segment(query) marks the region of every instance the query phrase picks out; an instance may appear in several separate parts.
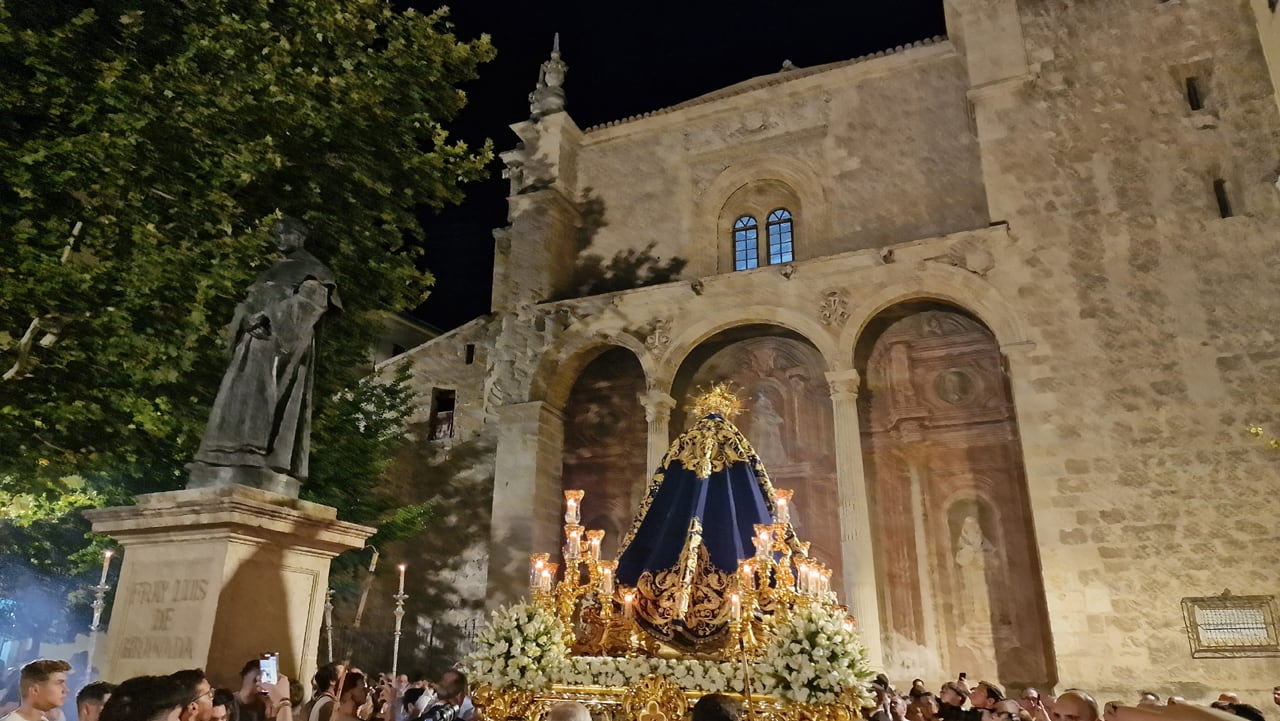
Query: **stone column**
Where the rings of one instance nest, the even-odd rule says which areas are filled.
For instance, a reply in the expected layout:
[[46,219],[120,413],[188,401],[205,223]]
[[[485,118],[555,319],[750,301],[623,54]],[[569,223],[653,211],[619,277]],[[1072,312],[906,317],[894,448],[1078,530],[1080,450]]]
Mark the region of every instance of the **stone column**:
[[490,608],[528,595],[528,554],[535,552],[555,553],[559,547],[563,500],[561,486],[564,425],[562,413],[541,400],[503,406],[499,409],[491,531],[487,601]]
[[361,548],[375,529],[336,520],[336,509],[240,485],[140,495],[135,506],[86,511],[94,532],[110,535],[124,547],[123,562],[108,634],[103,677],[116,679],[167,673],[183,668],[204,667],[215,686],[237,687],[241,665],[265,652],[279,652],[281,673],[306,682],[314,675],[331,558],[345,550]]
[[868,651],[870,664],[883,668],[883,652],[869,508],[862,453],[857,401],[860,377],[856,369],[826,373],[832,398],[835,439],[836,469],[839,494],[844,587],[842,594],[859,623],[859,631]]
[[647,460],[647,473],[651,475],[657,468],[670,443],[670,435],[669,428],[671,413],[678,401],[661,390],[650,390],[639,395],[640,402],[644,408],[648,429]]

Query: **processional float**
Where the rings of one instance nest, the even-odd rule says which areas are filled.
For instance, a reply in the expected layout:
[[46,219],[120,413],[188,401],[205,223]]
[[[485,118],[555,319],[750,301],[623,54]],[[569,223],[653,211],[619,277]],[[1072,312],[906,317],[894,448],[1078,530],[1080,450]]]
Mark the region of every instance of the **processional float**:
[[748,718],[766,721],[857,719],[871,675],[852,619],[831,588],[832,570],[810,555],[810,545],[797,537],[790,518],[791,490],[774,489],[759,457],[731,419],[742,409],[736,394],[719,384],[694,400],[694,424],[672,443],[654,475],[615,561],[600,557],[605,531],[585,529],[580,523],[584,491],[565,490],[563,568],[547,553],[532,554],[529,568],[530,601],[496,611],[469,660],[477,705],[486,721],[537,720],[556,702],[576,700],[590,708],[594,718],[615,721],[678,721],[698,697],[716,691],[740,698]]

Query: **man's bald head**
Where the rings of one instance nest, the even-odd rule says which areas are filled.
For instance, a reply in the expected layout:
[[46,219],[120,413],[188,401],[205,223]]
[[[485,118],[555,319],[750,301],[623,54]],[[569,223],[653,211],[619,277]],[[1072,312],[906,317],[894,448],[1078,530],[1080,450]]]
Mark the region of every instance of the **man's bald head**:
[[1099,710],[1096,701],[1085,692],[1077,690],[1070,690],[1058,696],[1052,711],[1053,721],[1099,721]]

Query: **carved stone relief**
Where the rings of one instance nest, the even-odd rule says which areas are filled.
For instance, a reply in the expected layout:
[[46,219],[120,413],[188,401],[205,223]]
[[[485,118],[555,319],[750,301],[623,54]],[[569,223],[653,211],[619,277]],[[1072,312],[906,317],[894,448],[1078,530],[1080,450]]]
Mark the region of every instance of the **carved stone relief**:
[[845,291],[831,290],[825,293],[819,306],[818,315],[819,320],[822,324],[830,326],[838,326],[843,324],[850,318],[848,295]]
[[652,352],[657,353],[666,349],[670,342],[671,320],[659,319],[653,325],[653,329],[644,339],[645,346]]

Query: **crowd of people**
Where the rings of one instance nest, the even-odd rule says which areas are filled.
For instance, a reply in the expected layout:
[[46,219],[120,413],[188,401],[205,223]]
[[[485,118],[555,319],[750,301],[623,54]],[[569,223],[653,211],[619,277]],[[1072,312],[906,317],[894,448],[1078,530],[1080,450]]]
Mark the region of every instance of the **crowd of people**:
[[[340,664],[323,665],[312,678],[310,699],[304,703],[301,685],[283,676],[265,679],[260,659],[251,659],[241,668],[239,689],[214,688],[202,669],[181,670],[166,676],[138,676],[114,685],[100,680],[85,685],[74,695],[74,720],[69,709],[71,665],[63,660],[40,659],[21,667],[14,698],[0,701],[0,721],[474,721],[476,710],[469,697],[466,674],[457,668],[447,670],[433,683],[422,674],[368,677],[363,671]],[[920,678],[914,680],[908,693],[899,693],[882,674],[872,684],[877,703],[863,713],[867,721],[1241,721],[1267,721],[1262,711],[1226,691],[1210,706],[1192,705],[1177,697],[1163,699],[1151,691],[1142,691],[1132,705],[1111,701],[1101,707],[1085,690],[1069,689],[1054,697],[1042,697],[1035,688],[1024,689],[1018,698],[1008,698],[999,685],[982,680],[970,686],[962,676],[931,693]],[[741,702],[724,694],[711,694],[701,697],[691,710],[691,721],[738,721],[742,716]],[[588,708],[577,702],[562,702],[549,709],[545,721],[592,721]],[[1280,708],[1280,688],[1274,688],[1273,701]]]
[[103,681],[88,682],[74,696],[74,709],[70,704],[72,666],[64,660],[42,659],[25,664],[19,672],[15,687],[0,697],[0,721],[472,721],[476,711],[469,697],[466,674],[458,669],[448,669],[433,683],[423,674],[370,677],[359,669],[340,664],[323,665],[313,676],[310,698],[304,702],[302,685],[283,676],[265,679],[260,658],[247,661],[239,671],[240,685],[235,689],[213,687],[203,669],[185,669],[166,676],[139,676],[114,684]]

